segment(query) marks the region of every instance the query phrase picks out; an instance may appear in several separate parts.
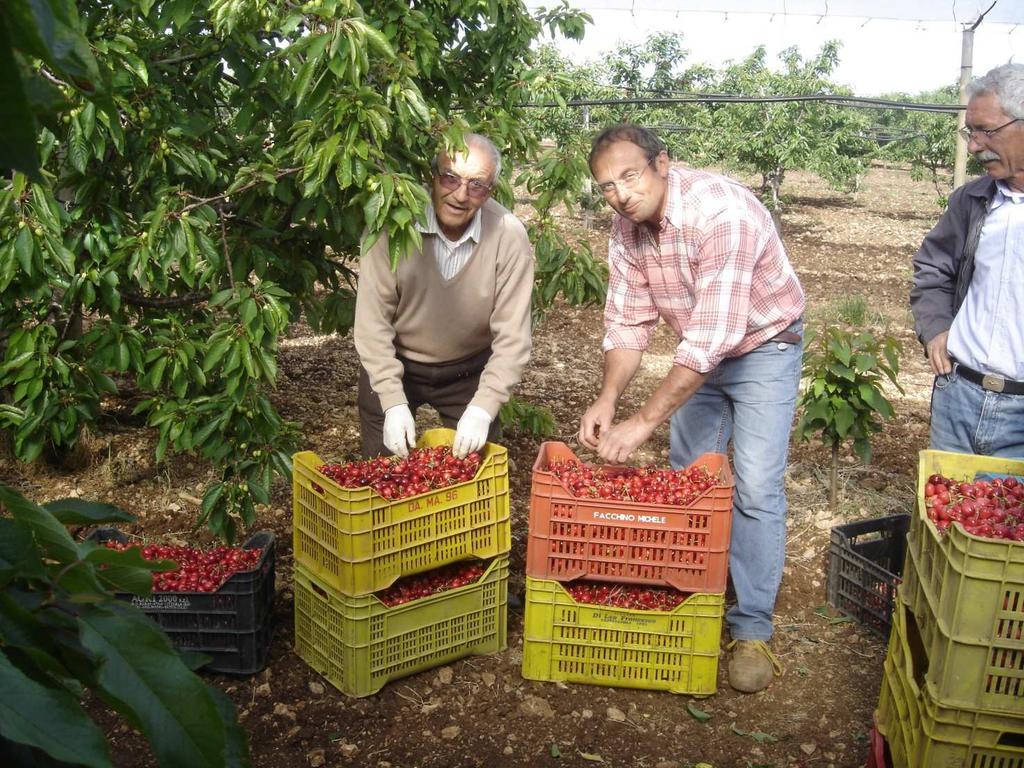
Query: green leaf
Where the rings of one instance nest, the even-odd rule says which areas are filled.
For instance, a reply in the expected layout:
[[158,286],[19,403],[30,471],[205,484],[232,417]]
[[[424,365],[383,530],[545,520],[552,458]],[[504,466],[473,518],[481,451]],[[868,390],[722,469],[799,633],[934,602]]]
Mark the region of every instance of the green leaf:
[[73,540],[67,531],[50,512],[27,500],[15,491],[0,484],[0,505],[6,507],[13,517],[29,528],[35,541],[44,554],[60,562],[69,563],[78,560],[78,550]]
[[712,715],[696,707],[692,702],[687,702],[687,710],[690,715],[700,722],[704,723],[712,719]]
[[14,252],[18,262],[23,272],[30,277],[33,273],[32,258],[35,249],[35,245],[30,228],[26,226],[20,230],[14,242]]
[[214,509],[225,490],[225,485],[222,483],[217,483],[209,488],[202,499],[201,513],[203,517],[208,517]]
[[369,197],[364,206],[364,216],[367,227],[372,230],[376,229],[378,217],[384,201],[384,197],[382,191],[377,191]]
[[90,156],[89,147],[78,121],[73,121],[71,133],[68,142],[68,157],[73,167],[80,173],[85,173],[87,168]]
[[160,357],[155,362],[150,370],[149,381],[150,387],[153,389],[159,389],[163,378],[164,372],[168,362],[168,357]]
[[262,504],[269,504],[270,500],[269,489],[257,482],[247,481],[246,485],[251,495],[256,502]]
[[36,126],[21,78],[19,68],[13,54],[14,47],[4,19],[4,15],[0,15],[0,168],[11,168],[22,172],[34,182],[42,183],[36,138]]
[[96,574],[101,583],[112,592],[127,592],[138,595],[149,595],[152,590],[152,573],[176,570],[180,566],[176,562],[165,560],[154,561],[145,559],[138,547],[131,547],[122,551],[115,550],[92,541],[86,541],[81,544],[84,562],[103,567],[96,569]]
[[0,585],[5,585],[15,576],[34,579],[43,579],[46,575],[41,555],[32,537],[30,529],[23,523],[0,516]]
[[83,500],[79,498],[66,498],[45,503],[41,506],[48,511],[62,524],[80,524],[89,525],[108,522],[135,522],[135,516],[114,505]]
[[867,437],[862,437],[854,440],[853,448],[855,452],[864,464],[869,464],[871,460],[872,452],[870,441]]
[[204,359],[202,366],[203,372],[210,372],[221,360],[231,344],[232,340],[230,336],[225,335],[212,344],[208,350]]
[[91,768],[108,768],[112,765],[104,734],[92,721],[72,694],[62,688],[46,686],[27,676],[0,651],[0,689],[4,692],[0,699],[0,734],[11,741],[36,747],[54,759]]
[[838,406],[834,415],[834,420],[837,434],[841,438],[845,438],[854,422],[856,418],[856,414],[852,407],[844,402]]
[[132,712],[135,725],[148,737],[158,761],[163,765],[217,768],[224,765],[225,747],[225,731],[215,704],[204,683],[183,664],[163,631],[137,610],[128,605],[115,602],[104,606],[88,606],[82,610],[78,622],[82,645],[104,661],[96,670],[96,683],[108,701],[122,713]]

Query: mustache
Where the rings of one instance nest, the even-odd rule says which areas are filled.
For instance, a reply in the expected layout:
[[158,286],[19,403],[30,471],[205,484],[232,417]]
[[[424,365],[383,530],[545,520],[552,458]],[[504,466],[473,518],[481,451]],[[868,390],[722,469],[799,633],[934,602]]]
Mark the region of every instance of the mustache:
[[974,154],[975,159],[980,163],[983,163],[991,161],[997,161],[1000,159],[999,155],[991,151],[982,151]]

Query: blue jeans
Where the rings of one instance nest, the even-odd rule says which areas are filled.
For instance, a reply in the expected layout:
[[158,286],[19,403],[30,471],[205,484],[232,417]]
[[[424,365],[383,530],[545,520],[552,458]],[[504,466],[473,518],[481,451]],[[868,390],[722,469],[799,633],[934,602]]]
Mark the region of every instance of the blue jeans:
[[802,364],[802,345],[769,342],[738,358],[723,360],[693,396],[671,416],[670,461],[674,469],[688,466],[704,452],[725,453],[731,437],[733,445],[733,467],[735,486],[729,567],[737,602],[726,615],[733,640],[769,640],[773,633],[772,615],[785,560],[787,502],[785,497],[784,476]]
[[938,450],[1011,458],[1024,458],[1024,395],[1014,395],[991,392],[960,377],[955,363],[952,373],[935,377],[931,405],[930,448]]

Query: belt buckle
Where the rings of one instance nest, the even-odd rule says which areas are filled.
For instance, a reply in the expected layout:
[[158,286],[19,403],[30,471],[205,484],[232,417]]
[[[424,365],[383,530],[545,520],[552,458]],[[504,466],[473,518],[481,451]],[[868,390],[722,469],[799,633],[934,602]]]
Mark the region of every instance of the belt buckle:
[[989,374],[987,374],[982,377],[982,387],[987,390],[998,393],[1004,392],[1005,384],[1005,380],[1003,377]]

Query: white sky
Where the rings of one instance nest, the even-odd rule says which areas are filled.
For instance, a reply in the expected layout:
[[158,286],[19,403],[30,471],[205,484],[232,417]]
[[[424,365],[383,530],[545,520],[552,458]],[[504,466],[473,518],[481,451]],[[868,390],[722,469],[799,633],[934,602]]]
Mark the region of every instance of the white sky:
[[[792,13],[793,0],[787,14],[752,11],[709,12],[688,10],[662,10],[680,7],[683,3],[619,0],[613,3],[594,0],[569,0],[573,6],[587,11],[595,18],[582,43],[561,40],[557,45],[567,57],[578,63],[595,59],[614,48],[618,42],[641,43],[653,32],[677,32],[683,35],[682,47],[690,52],[683,66],[701,63],[719,67],[727,60],[741,60],[760,44],[766,45],[770,63],[775,65],[779,51],[795,44],[805,58],[816,53],[827,39],[841,40],[840,63],[832,79],[851,88],[857,96],[875,96],[887,92],[900,91],[913,94],[959,81],[963,25],[952,19],[941,21],[922,21],[830,15],[816,17]],[[974,32],[973,72],[976,76],[1006,61],[1024,62],[1024,20],[1019,26],[1011,23],[990,23],[991,14]],[[998,5],[1024,9],[1022,0],[1001,0]],[[911,4],[903,0],[890,0],[903,11]],[[554,4],[553,0],[527,3],[532,7]],[[973,17],[960,15],[960,23]]]

